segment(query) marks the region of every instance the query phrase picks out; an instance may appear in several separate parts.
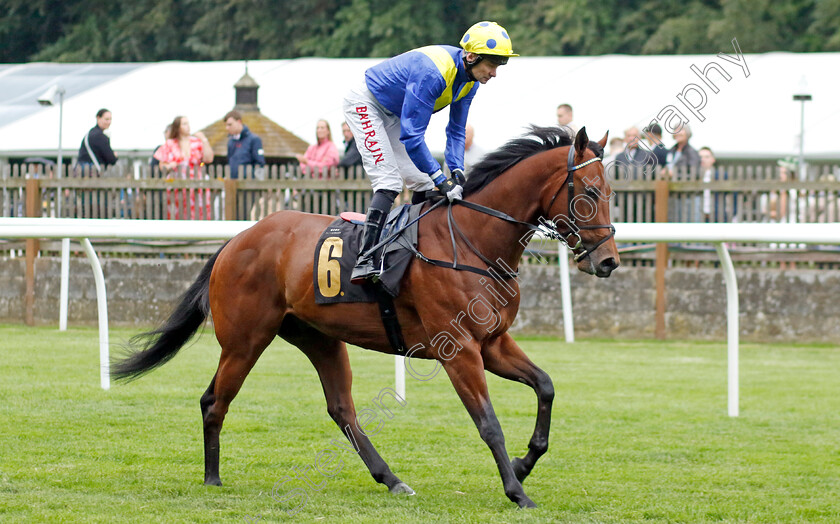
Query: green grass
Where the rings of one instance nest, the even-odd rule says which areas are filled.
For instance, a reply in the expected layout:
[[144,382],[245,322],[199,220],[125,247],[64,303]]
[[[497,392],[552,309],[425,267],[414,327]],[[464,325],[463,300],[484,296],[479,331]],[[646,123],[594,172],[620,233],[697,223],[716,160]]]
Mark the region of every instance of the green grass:
[[[244,522],[245,516],[284,522],[840,522],[840,348],[824,346],[743,345],[741,353],[741,418],[726,416],[726,349],[723,343],[581,341],[571,345],[555,340],[523,339],[521,346],[554,380],[556,392],[550,447],[524,485],[539,509],[523,512],[505,498],[493,459],[444,375],[423,383],[407,378],[407,406],[395,409],[373,441],[394,472],[418,492],[415,497],[393,496],[373,481],[358,457],[342,452],[343,468],[318,491],[308,490],[308,501],[293,518],[270,495],[275,481],[314,464],[316,454],[342,435],[329,418],[315,372],[302,353],[278,340],[263,356],[230,409],[222,435],[222,488],[204,487],[201,422],[198,401],[215,369],[220,349],[209,332],[161,369],[129,385],[115,385],[108,393],[99,388],[97,331],[80,327],[61,334],[54,328],[0,327],[0,522]],[[533,425],[537,401],[527,387],[490,376],[490,389],[511,456],[524,453]],[[393,383],[393,357],[352,349],[356,408],[372,407],[371,398]],[[133,332],[112,329],[112,342],[123,341]]]

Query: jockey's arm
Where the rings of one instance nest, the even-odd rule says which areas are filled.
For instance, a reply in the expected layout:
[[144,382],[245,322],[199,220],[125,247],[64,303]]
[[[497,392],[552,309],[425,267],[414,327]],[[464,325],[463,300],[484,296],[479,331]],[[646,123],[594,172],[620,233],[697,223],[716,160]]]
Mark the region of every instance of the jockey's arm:
[[457,169],[464,170],[464,160],[465,144],[466,124],[469,110],[475,91],[460,100],[450,105],[450,113],[449,122],[446,128],[446,132],[447,138],[445,152],[445,161],[451,172],[453,172]]
[[442,79],[427,76],[423,78],[419,78],[407,85],[401,113],[401,131],[400,140],[403,144],[409,157],[418,169],[432,177],[441,170],[440,164],[433,157],[425,141],[425,135],[434,107],[434,101],[445,86]]

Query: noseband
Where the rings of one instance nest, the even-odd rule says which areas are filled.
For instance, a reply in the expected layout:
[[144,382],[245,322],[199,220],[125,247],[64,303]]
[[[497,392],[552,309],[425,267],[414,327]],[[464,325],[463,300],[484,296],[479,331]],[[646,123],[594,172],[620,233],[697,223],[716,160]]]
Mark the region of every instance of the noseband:
[[[587,257],[599,247],[613,237],[616,231],[612,224],[600,225],[577,225],[575,215],[573,211],[573,200],[575,196],[574,179],[573,172],[593,163],[602,161],[602,157],[596,157],[574,166],[575,146],[570,146],[567,164],[567,177],[565,183],[568,189],[567,200],[568,206],[566,218],[571,230],[567,233],[560,232],[555,221],[551,219],[546,223],[541,224],[546,235],[564,242],[574,254],[574,260],[578,262]],[[579,233],[580,230],[593,230],[607,227],[611,232],[590,248],[586,248]],[[549,215],[554,202],[563,188],[562,184],[552,198],[546,211]],[[575,243],[570,242],[573,237],[578,238]]]

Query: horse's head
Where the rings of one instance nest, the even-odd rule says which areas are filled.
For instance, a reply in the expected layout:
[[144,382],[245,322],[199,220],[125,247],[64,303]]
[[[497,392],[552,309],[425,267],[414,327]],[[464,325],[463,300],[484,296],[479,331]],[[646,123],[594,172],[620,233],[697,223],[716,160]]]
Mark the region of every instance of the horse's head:
[[[599,142],[590,142],[584,127],[577,134],[566,158],[565,166],[559,170],[564,181],[562,185],[554,191],[546,211],[548,216],[572,251],[579,270],[600,277],[608,277],[619,265],[619,256],[614,239],[614,228],[611,223],[609,202],[613,195],[606,178],[601,160],[608,133]],[[566,198],[558,198],[565,188]]]

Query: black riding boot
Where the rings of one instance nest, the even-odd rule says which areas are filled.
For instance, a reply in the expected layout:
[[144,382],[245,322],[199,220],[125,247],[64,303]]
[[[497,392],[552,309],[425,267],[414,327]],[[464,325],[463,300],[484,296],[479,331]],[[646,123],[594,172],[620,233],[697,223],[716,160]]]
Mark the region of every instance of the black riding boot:
[[380,190],[375,193],[367,214],[361,247],[357,261],[351,275],[351,283],[359,285],[378,274],[379,270],[376,266],[373,254],[365,255],[365,253],[379,241],[380,234],[388,213],[398,193],[394,191]]

